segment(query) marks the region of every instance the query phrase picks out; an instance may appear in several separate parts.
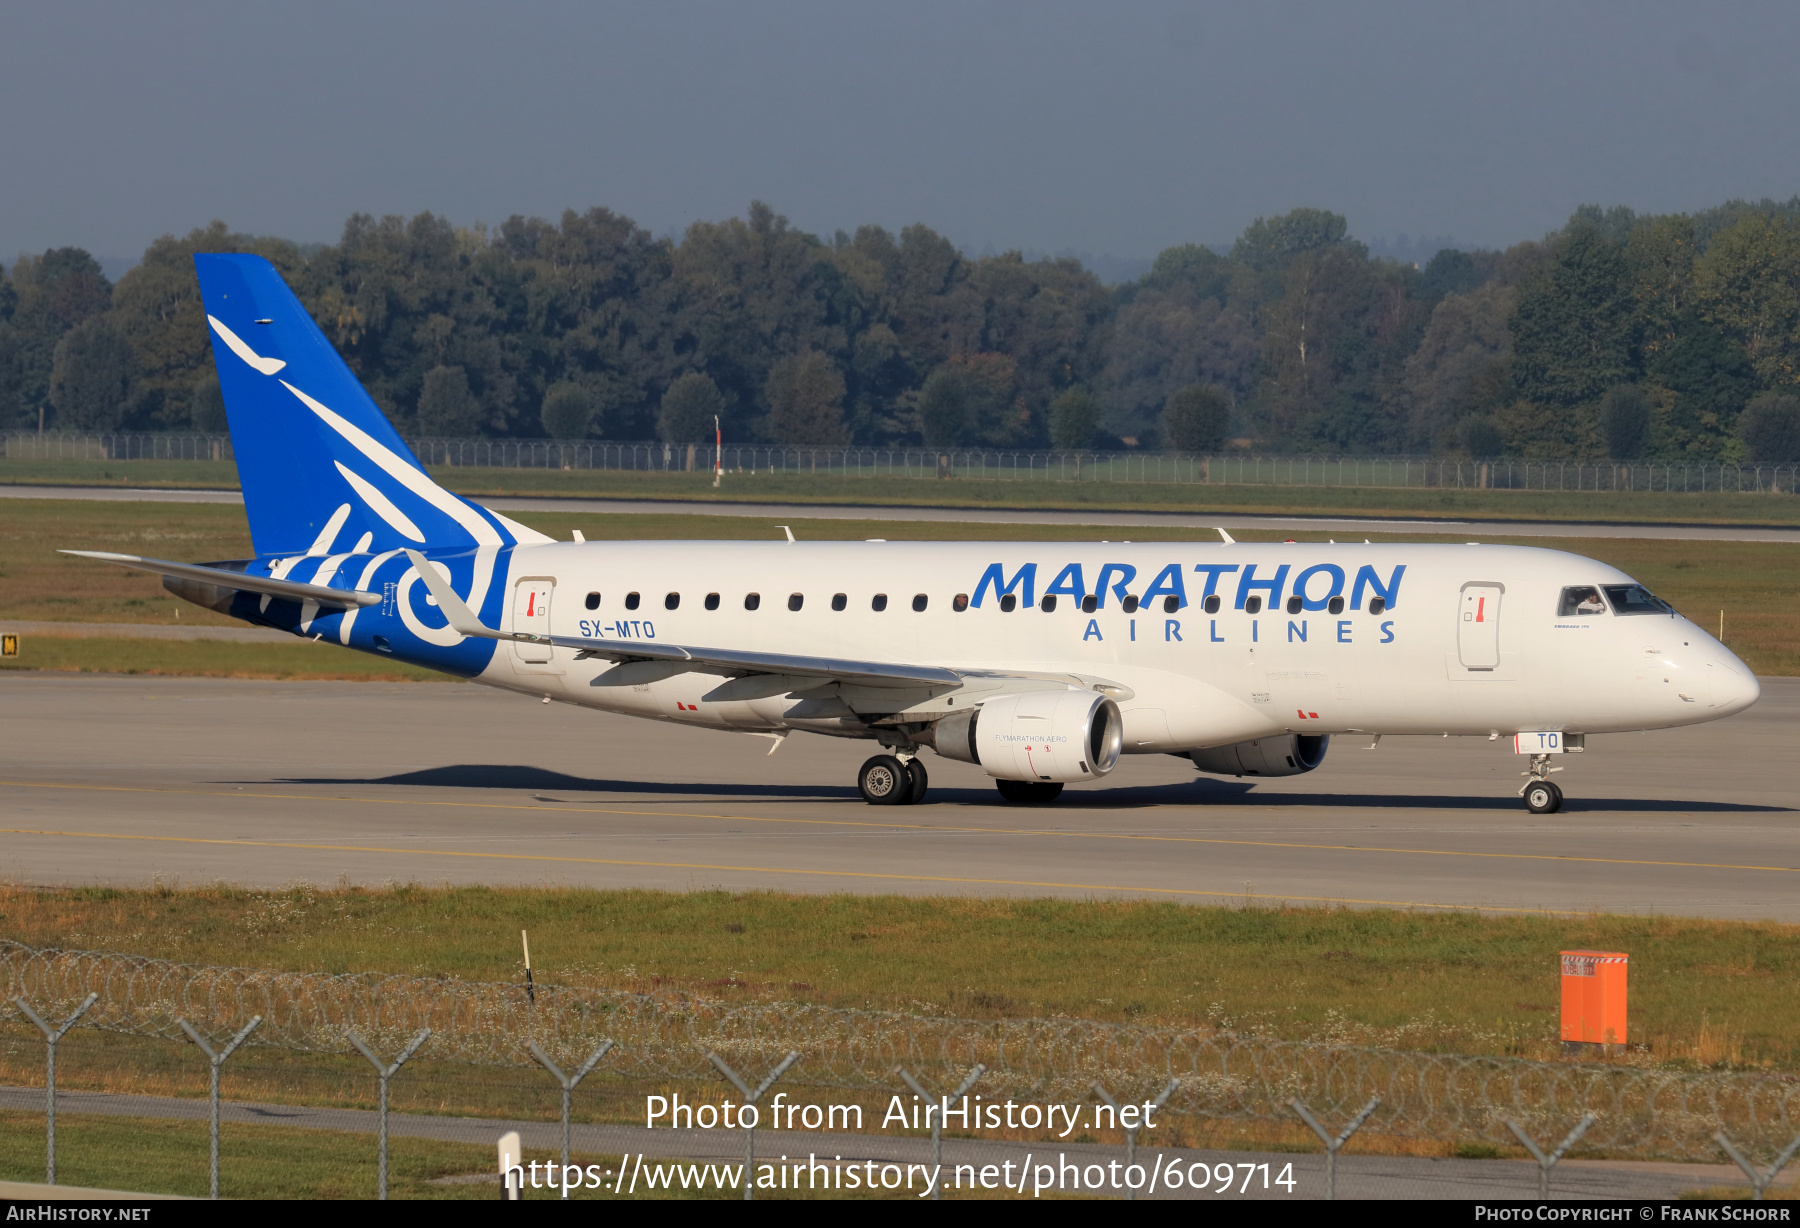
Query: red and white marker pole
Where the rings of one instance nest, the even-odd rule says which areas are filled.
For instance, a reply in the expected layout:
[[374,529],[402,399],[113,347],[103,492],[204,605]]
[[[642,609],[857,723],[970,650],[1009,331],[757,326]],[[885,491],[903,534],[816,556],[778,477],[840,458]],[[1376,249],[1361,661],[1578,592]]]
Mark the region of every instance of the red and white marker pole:
[[721,485],[723,471],[722,466],[722,432],[719,417],[715,414],[715,479],[713,484],[716,489]]

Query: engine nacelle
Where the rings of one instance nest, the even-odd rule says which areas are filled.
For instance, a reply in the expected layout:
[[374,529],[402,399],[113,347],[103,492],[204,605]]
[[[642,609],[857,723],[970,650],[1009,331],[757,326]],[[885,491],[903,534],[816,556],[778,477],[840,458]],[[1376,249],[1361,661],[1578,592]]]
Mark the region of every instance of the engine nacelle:
[[1322,762],[1328,749],[1329,735],[1298,735],[1292,733],[1225,746],[1192,751],[1189,756],[1199,771],[1223,775],[1276,777],[1301,774],[1316,769]]
[[1009,780],[1068,782],[1095,779],[1112,771],[1122,751],[1122,719],[1114,701],[1089,690],[1031,690],[998,696],[973,709],[940,720],[931,727],[932,744],[939,755],[979,765],[991,776]]

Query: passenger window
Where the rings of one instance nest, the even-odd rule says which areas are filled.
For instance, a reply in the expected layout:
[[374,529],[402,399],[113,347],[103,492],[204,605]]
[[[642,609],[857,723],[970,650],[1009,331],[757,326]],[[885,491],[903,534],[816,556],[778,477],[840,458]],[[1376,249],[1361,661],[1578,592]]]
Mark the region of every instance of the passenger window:
[[1573,586],[1562,589],[1557,617],[1585,617],[1605,614],[1607,609],[1598,588],[1594,586]]
[[1128,614],[1137,612],[1139,606],[1139,602],[1137,596],[1128,594],[1123,600],[1122,605],[1123,611]]
[[835,611],[842,611],[846,609],[847,605],[847,595],[843,593],[838,593],[833,596],[831,600],[831,608]]
[[1097,599],[1095,595],[1084,595],[1081,601],[1081,608],[1083,612],[1090,613],[1096,612],[1097,604]]
[[969,596],[965,593],[959,593],[954,596],[953,601],[953,609],[957,612],[963,612],[967,610],[969,605]]
[[1621,615],[1674,615],[1674,609],[1639,585],[1605,585],[1605,591],[1616,612]]
[[748,611],[754,611],[758,609],[760,604],[760,594],[752,592],[746,595],[744,602],[744,608]]
[[924,594],[917,594],[912,600],[912,609],[916,612],[922,612],[927,608],[928,602],[928,597]]
[[1262,608],[1262,597],[1253,595],[1246,598],[1245,604],[1245,608],[1248,613],[1253,615],[1259,613]]
[[1002,596],[999,603],[1002,612],[1013,612],[1017,604],[1017,599],[1014,595],[1009,593]]
[[887,608],[888,598],[886,594],[876,594],[872,597],[871,608],[874,612],[883,612]]
[[804,594],[794,593],[789,596],[787,605],[790,611],[797,611],[801,610],[804,602]]
[[625,607],[629,610],[635,610],[639,608],[640,600],[640,594],[634,591],[628,593],[625,599]]
[[1303,608],[1303,601],[1302,597],[1296,594],[1289,597],[1287,603],[1287,612],[1292,615],[1301,613]]
[[671,592],[665,595],[665,609],[673,611],[678,608],[680,603],[680,594],[677,592]]
[[593,610],[598,609],[601,599],[601,594],[597,592],[591,592],[586,595],[585,602],[585,607],[589,610]]
[[1329,599],[1327,607],[1329,613],[1333,615],[1338,615],[1342,613],[1345,607],[1345,602],[1343,596],[1334,596]]
[[1386,606],[1385,599],[1380,597],[1374,597],[1370,599],[1369,610],[1371,614],[1378,615],[1385,612]]
[[1171,614],[1178,612],[1180,608],[1180,599],[1173,595],[1165,597],[1163,603],[1164,612]]
[[718,609],[720,604],[720,595],[716,592],[707,594],[704,603],[705,608],[709,611],[714,611]]
[[1221,604],[1221,598],[1217,595],[1206,596],[1203,605],[1204,611],[1209,614],[1215,614],[1219,612]]
[[1057,606],[1057,597],[1054,595],[1046,595],[1041,600],[1041,608],[1045,613],[1054,612]]

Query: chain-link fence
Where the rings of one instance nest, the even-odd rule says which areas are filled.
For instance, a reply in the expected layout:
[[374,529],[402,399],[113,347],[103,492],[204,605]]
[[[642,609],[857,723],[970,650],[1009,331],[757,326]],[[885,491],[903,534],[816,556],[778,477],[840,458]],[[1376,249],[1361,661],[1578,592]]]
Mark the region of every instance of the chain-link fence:
[[684,996],[539,984],[533,1002],[522,985],[368,974],[326,975],[201,966],[102,952],[48,950],[0,941],[0,997],[27,1001],[46,1019],[60,1019],[97,994],[72,1034],[113,1033],[125,1054],[134,1042],[180,1039],[182,1019],[221,1044],[256,1016],[263,1021],[246,1043],[280,1065],[367,1070],[350,1037],[353,1032],[380,1053],[396,1053],[427,1027],[432,1034],[417,1063],[460,1064],[467,1069],[536,1068],[532,1045],[568,1069],[611,1040],[606,1075],[640,1087],[711,1084],[717,1055],[740,1069],[767,1070],[791,1052],[801,1055],[786,1083],[884,1097],[902,1066],[933,1086],[953,1086],[975,1065],[985,1066],[982,1094],[1025,1102],[1080,1101],[1099,1083],[1129,1096],[1176,1082],[1165,1110],[1192,1138],[1215,1137],[1220,1126],[1292,1125],[1296,1098],[1327,1122],[1348,1120],[1373,1098],[1380,1102],[1366,1129],[1391,1139],[1456,1140],[1514,1146],[1510,1119],[1539,1137],[1557,1136],[1588,1113],[1596,1118],[1582,1146],[1622,1159],[1717,1159],[1720,1130],[1751,1151],[1778,1151],[1800,1131],[1800,1075],[1664,1069],[1636,1060],[1561,1063],[1272,1040],[1205,1029],[1168,1029],[1072,1019],[967,1020],[788,1003],[731,1005]]
[[[1167,452],[1081,452],[967,449],[824,447],[757,444],[692,445],[640,442],[414,438],[406,441],[425,465],[441,467],[604,471],[769,473],[861,478],[952,478],[1015,481],[1509,490],[1576,492],[1684,492],[1795,493],[1800,463],[1741,463],[1604,460],[1222,454],[1201,455]],[[19,433],[0,437],[6,458],[72,461],[234,459],[228,435]]]

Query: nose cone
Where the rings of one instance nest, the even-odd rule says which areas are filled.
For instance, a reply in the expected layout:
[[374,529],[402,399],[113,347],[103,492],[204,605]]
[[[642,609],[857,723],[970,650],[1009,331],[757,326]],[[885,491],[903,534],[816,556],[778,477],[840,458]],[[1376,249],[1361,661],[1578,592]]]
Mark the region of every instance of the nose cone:
[[1747,666],[1733,654],[1725,650],[1720,658],[1708,664],[1708,672],[1711,676],[1711,687],[1714,712],[1719,716],[1730,715],[1748,708],[1760,698],[1761,690],[1759,682]]

